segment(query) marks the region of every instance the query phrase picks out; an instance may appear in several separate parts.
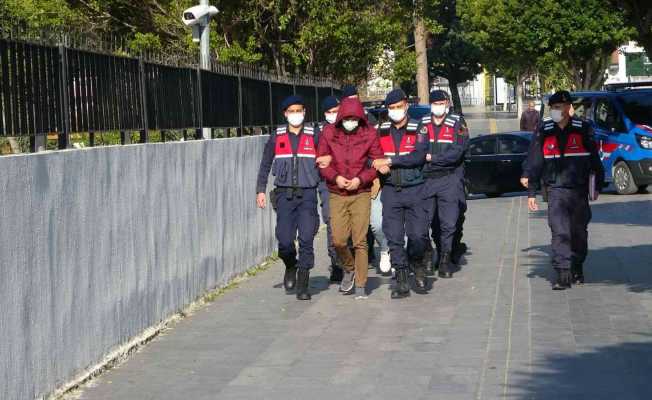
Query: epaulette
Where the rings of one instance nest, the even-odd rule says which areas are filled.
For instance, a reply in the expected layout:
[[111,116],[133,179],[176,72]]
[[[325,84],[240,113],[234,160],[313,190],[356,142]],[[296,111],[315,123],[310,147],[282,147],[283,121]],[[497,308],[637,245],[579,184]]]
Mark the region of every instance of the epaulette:
[[287,133],[287,126],[283,125],[276,128],[276,135],[282,135]]
[[546,117],[545,117],[541,120],[544,122],[552,121],[552,118],[548,116]]
[[545,118],[543,119],[543,123],[542,125],[543,131],[547,131],[546,132],[554,130],[555,125],[554,121],[550,118]]
[[314,127],[308,126],[304,126],[303,131],[304,134],[310,135],[314,135],[315,132]]
[[453,113],[449,114],[447,115],[449,116],[446,116],[452,118],[456,120],[460,120],[461,119],[461,115]]
[[571,121],[572,126],[578,128],[583,128],[584,126],[584,122],[580,119],[576,118],[572,118]]
[[391,123],[389,122],[385,122],[381,124],[379,128],[381,130],[389,130],[391,127]]
[[418,128],[419,124],[418,120],[410,119],[408,122],[406,130],[409,132],[416,132]]
[[423,124],[430,124],[431,122],[431,117],[429,114],[427,115],[421,118],[423,119],[421,120]]
[[454,118],[449,115],[449,117],[448,115],[444,121],[444,124],[450,127],[454,127],[458,120]]

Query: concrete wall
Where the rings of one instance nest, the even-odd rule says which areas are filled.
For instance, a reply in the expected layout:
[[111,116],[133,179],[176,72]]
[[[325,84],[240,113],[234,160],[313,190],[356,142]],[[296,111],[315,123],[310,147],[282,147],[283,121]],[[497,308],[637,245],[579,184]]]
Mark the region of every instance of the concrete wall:
[[208,289],[227,282],[231,277],[260,262],[275,249],[272,211],[255,209],[255,181],[260,157],[266,136],[195,142],[135,145],[6,157],[0,159],[0,396],[3,400],[30,399],[48,393],[98,361],[111,350],[187,305]]

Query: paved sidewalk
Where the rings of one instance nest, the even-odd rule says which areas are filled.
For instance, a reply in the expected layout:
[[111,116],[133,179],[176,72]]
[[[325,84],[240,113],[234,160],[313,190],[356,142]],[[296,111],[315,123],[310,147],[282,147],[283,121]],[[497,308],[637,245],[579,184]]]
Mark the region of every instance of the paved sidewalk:
[[562,292],[550,291],[549,240],[545,211],[528,215],[525,197],[470,200],[465,237],[471,251],[462,268],[452,279],[435,281],[432,293],[391,302],[387,278],[370,274],[371,295],[366,301],[338,294],[336,286],[328,286],[323,232],[317,245],[319,263],[311,279],[313,301],[300,303],[281,289],[282,269],[280,264],[242,284],[152,342],[123,365],[99,377],[78,397],[86,400],[125,399],[305,399],[309,400],[330,399],[554,399],[652,399],[652,195],[619,196],[605,194],[593,207],[594,218],[590,230],[590,253],[586,269],[587,285]]

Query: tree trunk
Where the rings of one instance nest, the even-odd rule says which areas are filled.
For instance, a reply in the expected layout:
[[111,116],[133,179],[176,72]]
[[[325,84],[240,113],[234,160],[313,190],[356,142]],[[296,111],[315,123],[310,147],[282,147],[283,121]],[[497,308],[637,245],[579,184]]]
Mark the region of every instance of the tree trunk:
[[428,104],[429,89],[428,66],[426,44],[426,30],[424,22],[417,11],[414,18],[414,33],[416,57],[417,71],[416,75],[418,96],[420,104]]
[[517,118],[520,120],[523,110],[524,98],[523,83],[524,79],[523,75],[519,73],[518,75],[517,73],[516,84],[516,98],[517,114]]
[[463,114],[460,95],[459,94],[458,84],[457,79],[448,77],[449,87],[451,92],[451,96],[453,105],[453,111],[461,115]]

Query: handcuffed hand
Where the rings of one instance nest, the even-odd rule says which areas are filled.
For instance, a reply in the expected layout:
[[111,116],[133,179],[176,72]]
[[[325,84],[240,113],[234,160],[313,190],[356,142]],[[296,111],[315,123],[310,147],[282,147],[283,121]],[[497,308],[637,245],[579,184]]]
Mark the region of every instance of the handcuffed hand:
[[529,183],[529,179],[527,177],[523,177],[519,179],[521,180],[520,181],[521,185],[525,187],[526,188],[528,188]]
[[349,181],[349,183],[347,187],[346,185],[346,190],[349,191],[354,191],[358,189],[361,183],[360,179],[356,177]]
[[336,181],[338,188],[343,189],[347,189],[348,191],[348,187],[351,181],[341,176],[337,176]]

